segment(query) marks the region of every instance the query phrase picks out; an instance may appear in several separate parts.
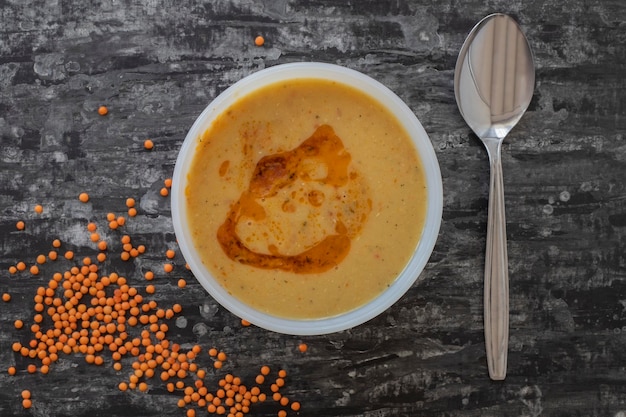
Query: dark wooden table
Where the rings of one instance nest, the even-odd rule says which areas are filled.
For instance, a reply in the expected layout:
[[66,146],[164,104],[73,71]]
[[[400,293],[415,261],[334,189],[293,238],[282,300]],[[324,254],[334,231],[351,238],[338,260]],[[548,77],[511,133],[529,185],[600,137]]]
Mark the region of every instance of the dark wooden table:
[[[194,362],[210,371],[204,382],[213,391],[227,372],[238,376],[251,387],[261,364],[289,372],[281,393],[302,405],[299,416],[626,416],[626,9],[622,0],[436,1],[432,0],[302,1],[272,0],[242,1],[0,1],[0,293],[11,294],[11,302],[0,302],[0,416],[185,416],[177,404],[183,392],[170,393],[159,377],[148,380],[148,392],[118,390],[118,383],[130,376],[132,359],[126,356],[121,372],[112,368],[111,354],[103,354],[104,365],[87,364],[82,353],[59,354],[46,375],[26,371],[32,360],[12,351],[14,341],[29,344],[37,287],[46,286],[55,273],[98,253],[86,227],[93,220],[109,244],[108,259],[99,265],[102,273],[118,272],[143,294],[147,284],[141,273],[154,270],[155,299],[164,309],[180,302],[184,311],[165,321],[169,326],[166,338],[186,351],[196,344],[204,349]],[[162,272],[166,249],[176,249],[168,198],[159,195],[164,180],[172,176],[177,151],[194,119],[217,94],[239,79],[262,68],[298,60],[337,63],[366,73],[390,87],[412,108],[429,134],[441,165],[444,187],[444,211],[440,237],[426,269],[412,289],[384,314],[352,330],[318,337],[285,336],[243,324],[209,297],[186,269],[178,252],[173,274]],[[508,12],[520,22],[534,51],[537,71],[535,96],[526,115],[508,137],[503,148],[509,246],[511,323],[508,377],[504,382],[491,382],[487,375],[482,319],[483,273],[489,164],[485,150],[458,113],[453,93],[453,69],[463,40],[476,21],[494,11]],[[57,237],[76,259],[45,262],[37,275],[8,272],[19,260],[31,267],[39,254],[47,254]],[[138,214],[121,229],[109,230],[105,219],[108,212],[126,216],[128,196],[136,199]],[[120,260],[120,236],[126,233],[147,252],[126,262]],[[251,405],[249,416],[276,416],[283,407],[271,400]],[[229,355],[222,369],[214,371],[207,350],[214,345]],[[32,408],[23,410],[20,394],[25,388],[32,392]],[[77,200],[81,191],[91,195],[88,204]],[[148,137],[156,146],[149,152],[142,145]],[[257,34],[265,37],[265,46],[254,46]],[[16,318],[26,323],[21,331],[13,327]],[[108,116],[97,114],[100,105],[108,106]],[[176,286],[179,277],[188,281],[184,290]],[[16,230],[18,220],[25,221],[25,230]],[[301,342],[309,346],[305,353],[298,351]]]

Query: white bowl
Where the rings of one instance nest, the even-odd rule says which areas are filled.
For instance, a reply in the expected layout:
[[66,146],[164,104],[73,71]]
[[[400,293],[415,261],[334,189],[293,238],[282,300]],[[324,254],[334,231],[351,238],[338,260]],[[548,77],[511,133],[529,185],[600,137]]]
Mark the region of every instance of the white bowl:
[[[205,108],[189,131],[179,152],[174,171],[171,199],[173,224],[181,251],[195,276],[212,297],[235,315],[267,330],[294,335],[308,335],[325,334],[348,329],[374,318],[395,303],[414,284],[428,261],[437,239],[441,221],[443,196],[441,174],[436,156],[428,136],[421,124],[409,107],[389,89],[377,81],[359,72],[336,65],[320,63],[295,63],[279,65],[259,71],[237,82],[222,93]],[[240,98],[255,90],[280,81],[304,78],[315,78],[336,81],[351,86],[368,94],[388,108],[399,120],[412,139],[423,165],[426,177],[427,195],[427,210],[423,231],[416,248],[406,267],[390,286],[376,298],[356,309],[333,317],[318,319],[289,319],[278,317],[256,310],[228,293],[204,266],[195,248],[186,215],[185,191],[187,180],[186,170],[190,166],[200,137],[210,126],[214,119]]]

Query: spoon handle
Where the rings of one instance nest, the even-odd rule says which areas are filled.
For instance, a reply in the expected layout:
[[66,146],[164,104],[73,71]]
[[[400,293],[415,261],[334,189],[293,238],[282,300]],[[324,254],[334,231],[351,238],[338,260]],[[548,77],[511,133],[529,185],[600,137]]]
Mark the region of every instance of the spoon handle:
[[506,376],[509,326],[509,289],[508,266],[503,177],[500,154],[501,140],[497,139],[484,139],[489,154],[490,164],[490,184],[486,246],[484,285],[484,321],[486,350],[489,374],[492,380],[504,380]]

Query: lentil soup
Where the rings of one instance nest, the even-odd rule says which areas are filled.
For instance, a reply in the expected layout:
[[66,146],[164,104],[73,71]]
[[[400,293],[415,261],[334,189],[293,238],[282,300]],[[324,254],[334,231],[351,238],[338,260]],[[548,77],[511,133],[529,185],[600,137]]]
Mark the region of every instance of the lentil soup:
[[360,307],[384,291],[403,270],[418,243],[426,218],[427,194],[424,170],[411,139],[397,119],[379,102],[355,88],[329,80],[304,78],[273,83],[242,97],[216,118],[199,139],[188,174],[185,192],[186,212],[194,244],[205,266],[231,295],[266,314],[293,319],[313,319],[331,317]]

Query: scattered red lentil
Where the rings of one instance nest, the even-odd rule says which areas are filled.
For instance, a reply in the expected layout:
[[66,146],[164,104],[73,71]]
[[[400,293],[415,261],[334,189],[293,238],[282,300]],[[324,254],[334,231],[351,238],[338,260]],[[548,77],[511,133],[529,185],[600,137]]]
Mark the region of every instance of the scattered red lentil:
[[38,204],[34,206],[34,211],[39,214],[43,213],[43,206]]
[[86,203],[89,201],[89,195],[85,192],[79,194],[78,198],[81,202]]
[[11,299],[11,295],[8,293],[3,293],[2,296],[2,300],[5,302],[9,302]]
[[254,42],[256,46],[260,46],[259,47],[264,45],[265,40],[263,36],[257,36]]
[[308,349],[308,347],[306,343],[300,343],[298,347],[299,351],[303,353],[307,351]]
[[164,188],[161,188],[160,193],[161,196],[165,197],[169,195],[169,192],[167,188],[166,187],[162,187]]
[[[179,389],[181,396],[177,405],[186,409],[186,417],[195,417],[197,407],[214,413],[237,417],[243,417],[249,413],[252,404],[266,401],[268,392],[279,405],[297,412],[301,404],[292,401],[280,392],[285,383],[286,371],[280,370],[270,386],[264,385],[270,370],[269,366],[262,366],[253,386],[246,387],[241,378],[227,373],[219,382],[215,391],[211,391],[206,383],[208,372],[198,366],[194,359],[203,351],[198,344],[187,351],[167,339],[168,325],[164,320],[169,320],[182,311],[180,303],[162,309],[155,300],[148,300],[144,295],[156,293],[156,286],[146,285],[143,296],[138,288],[131,286],[128,279],[114,272],[105,275],[99,268],[106,258],[107,243],[97,232],[96,222],[86,225],[90,237],[100,251],[95,259],[85,256],[76,261],[72,250],[62,252],[67,260],[74,260],[75,265],[62,272],[54,272],[48,282],[38,288],[34,297],[34,314],[30,328],[32,338],[26,343],[15,342],[12,346],[13,351],[40,364],[29,363],[25,368],[28,373],[48,373],[61,354],[70,355],[81,354],[86,362],[95,366],[105,365],[109,356],[111,365],[117,371],[122,371],[124,358],[131,359],[129,377],[117,385],[121,391],[134,390],[145,392],[150,389],[149,380],[156,376],[158,381],[167,381],[167,390],[172,393]],[[125,234],[121,239],[122,247],[121,256],[130,258],[145,253],[145,245],[133,246],[130,236]],[[208,352],[213,361],[214,372],[223,368],[227,359],[226,353],[212,347]],[[48,255],[37,255],[35,263],[42,265],[58,256],[57,250],[51,250]],[[124,225],[126,219],[109,212],[106,217],[108,222],[116,221],[117,227]],[[26,270],[26,263],[21,261],[8,269],[12,273]],[[29,392],[21,397],[23,408],[33,407]],[[33,264],[29,269],[31,273],[45,275],[46,271]],[[165,254],[166,259],[174,259],[177,252],[170,248]],[[174,264],[165,262],[164,272],[173,272]],[[153,271],[146,271],[143,276],[149,281],[154,279]],[[24,323],[20,320],[14,320],[15,329],[23,329]],[[14,367],[8,367],[8,375],[15,375],[18,370]],[[58,238],[51,245],[58,250],[62,245]],[[180,278],[177,285],[182,288],[186,285],[185,278]],[[128,199],[129,214],[134,205],[134,200]],[[169,179],[164,182],[166,191],[172,185]],[[10,300],[10,295],[6,293],[1,297],[6,301]],[[279,415],[286,415],[286,410],[281,409]],[[242,325],[250,325],[248,321],[242,320]]]
[[252,324],[248,321],[244,319],[241,319],[241,322],[242,326],[247,327],[251,325]]
[[98,114],[102,116],[104,116],[108,114],[108,108],[105,106],[103,105],[98,108]]
[[18,221],[16,224],[16,229],[19,230],[24,230],[25,228],[25,222],[23,221]]
[[153,141],[149,139],[146,139],[144,142],[144,148],[147,150],[149,150],[153,149],[154,145]]

